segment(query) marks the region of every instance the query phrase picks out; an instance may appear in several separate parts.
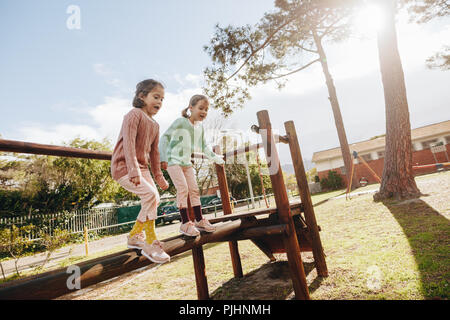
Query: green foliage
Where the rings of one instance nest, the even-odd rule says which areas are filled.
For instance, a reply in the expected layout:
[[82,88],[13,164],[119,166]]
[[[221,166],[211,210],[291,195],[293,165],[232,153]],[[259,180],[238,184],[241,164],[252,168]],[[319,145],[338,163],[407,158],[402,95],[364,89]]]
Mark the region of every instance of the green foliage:
[[343,187],[343,181],[341,176],[335,171],[330,170],[328,173],[328,177],[321,180],[320,179],[321,187],[325,190],[337,190]]
[[450,13],[450,6],[447,0],[401,0],[399,3],[407,8],[409,15],[410,21],[418,23],[424,23],[428,22],[433,19],[448,16]]
[[[410,21],[417,23],[426,23],[434,19],[446,17],[450,14],[450,6],[447,0],[403,0],[399,3],[405,6],[408,11]],[[450,70],[450,46],[443,46],[442,50],[427,58],[426,62],[427,68],[433,69]]]
[[247,25],[239,27],[229,26],[223,27],[216,25],[215,33],[210,42],[204,49],[212,59],[212,66],[205,69],[204,74],[207,85],[203,90],[213,101],[211,105],[222,110],[223,115],[227,116],[233,112],[235,108],[243,107],[245,101],[251,98],[248,88],[273,80],[280,90],[285,84],[287,76],[300,71],[315,63],[325,59],[324,54],[317,48],[322,47],[322,40],[337,41],[344,39],[349,33],[351,22],[349,18],[352,12],[352,4],[357,2],[353,0],[311,0],[307,1],[289,0],[276,0],[275,5],[275,11],[265,14],[256,26]]
[[47,252],[46,258],[41,266],[44,267],[47,262],[48,262],[52,253],[57,249],[65,245],[70,239],[70,233],[66,230],[64,230],[57,228],[52,231],[52,235],[46,231],[42,229],[39,233],[40,238],[40,242],[44,247]]
[[[0,160],[0,215],[4,216],[12,213],[20,215],[40,213],[52,213],[81,208],[90,208],[99,203],[106,202],[119,202],[123,200],[135,200],[139,198],[125,190],[111,178],[109,161],[64,157],[42,156],[24,156],[18,155],[16,159],[11,161]],[[71,147],[105,151],[111,151],[111,145],[109,141],[105,140],[101,142],[85,140],[78,138],[64,144]]]
[[[225,169],[230,195],[237,199],[241,199],[250,197],[249,187],[248,182],[247,173],[244,164],[232,163],[234,164],[226,164]],[[259,175],[258,167],[257,165],[249,164],[250,179],[252,183],[253,192],[254,196],[262,195],[261,179]],[[262,176],[265,190],[266,194],[272,192],[270,177],[266,174],[264,172],[268,170],[266,164],[261,164],[263,174]]]
[[443,51],[439,52],[437,52],[432,56],[427,59],[426,62],[428,68],[433,69],[450,70],[450,46],[444,46]]
[[20,276],[17,264],[19,259],[27,249],[29,247],[32,245],[32,241],[28,240],[26,234],[30,233],[36,226],[30,225],[19,227],[14,225],[10,228],[5,228],[0,230],[0,252],[9,254],[15,261],[15,266],[17,275]]
[[308,182],[318,182],[320,181],[316,181],[317,172],[317,168],[313,168],[311,169],[307,171],[306,170],[306,175]]

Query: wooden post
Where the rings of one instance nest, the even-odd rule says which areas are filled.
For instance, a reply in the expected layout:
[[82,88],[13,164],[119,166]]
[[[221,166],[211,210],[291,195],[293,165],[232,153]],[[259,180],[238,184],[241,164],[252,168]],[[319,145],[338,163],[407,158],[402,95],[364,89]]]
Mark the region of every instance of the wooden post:
[[262,188],[262,190],[264,197],[265,203],[267,208],[269,208],[269,205],[266,196],[266,194],[263,179],[261,171],[261,168],[259,160],[258,150],[256,150],[256,159],[258,166],[259,175]]
[[[197,247],[193,247],[192,250],[193,263],[194,267],[196,281],[197,293],[199,300],[205,300],[209,299],[209,293],[206,274],[203,250],[202,245]],[[190,220],[193,221],[195,220],[195,216],[194,211],[191,204],[189,196],[187,201],[188,207],[188,215]]]
[[86,226],[84,226],[84,231],[85,247],[86,255],[87,257],[89,253],[88,250],[88,231]]
[[203,250],[202,246],[192,248],[192,253],[195,270],[195,274],[197,291],[197,295],[199,300],[209,300],[209,294],[206,274],[205,271],[205,264]]
[[301,258],[300,249],[290,208],[284,181],[283,178],[278,155],[273,135],[269,116],[267,110],[257,112],[257,116],[261,135],[267,159],[272,187],[278,212],[279,221],[283,224],[287,224],[289,228],[288,234],[283,236],[283,240],[287,256],[296,299],[309,300],[310,298],[303,264]]
[[379,183],[381,183],[381,179],[372,169],[362,157],[357,154],[356,154],[359,160],[360,159],[361,161],[369,170]]
[[[220,194],[222,202],[222,207],[224,215],[232,214],[232,210],[225,171],[224,165],[215,164],[216,171],[217,175]],[[238,249],[237,241],[230,241],[229,244],[232,265],[235,278],[239,278],[243,277],[242,265]],[[213,151],[218,154],[222,154],[220,146],[216,145],[218,146],[214,146]]]
[[289,138],[289,145],[299,191],[302,204],[303,203],[305,219],[311,236],[312,244],[312,249],[316,268],[319,276],[328,276],[328,272],[325,258],[322,245],[316,220],[305,171],[300,148],[297,135],[293,121],[285,122],[286,135],[287,134]]

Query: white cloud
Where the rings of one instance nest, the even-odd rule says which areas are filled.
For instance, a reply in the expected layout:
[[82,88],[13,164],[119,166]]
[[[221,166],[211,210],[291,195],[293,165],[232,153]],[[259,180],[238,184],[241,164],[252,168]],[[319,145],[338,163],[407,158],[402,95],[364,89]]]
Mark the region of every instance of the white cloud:
[[24,141],[40,143],[50,143],[59,144],[64,141],[66,142],[78,136],[85,139],[90,139],[101,140],[106,137],[115,143],[120,130],[123,117],[130,109],[131,101],[122,98],[112,97],[105,97],[104,103],[94,107],[85,107],[82,109],[73,110],[69,109],[68,112],[77,115],[77,118],[84,118],[84,124],[80,124],[70,123],[71,116],[66,117],[69,121],[62,123],[58,123],[51,127],[36,123],[27,122],[20,125],[18,130],[19,139]]
[[[280,91],[271,83],[250,89],[253,99],[245,104],[245,108],[234,113],[227,124],[227,128],[239,129],[246,132],[252,124],[257,124],[256,111],[268,108],[274,128],[284,132],[283,121],[294,120],[298,132],[303,155],[306,159],[311,158],[313,152],[339,146],[338,140],[321,65],[317,63],[307,69],[291,76],[285,88]],[[384,104],[376,43],[375,39],[363,40],[352,39],[346,42],[333,45],[326,45],[330,69],[335,82],[349,142],[353,142],[383,133],[385,129]],[[399,48],[405,72],[412,123],[418,122],[418,117],[426,118],[420,125],[441,121],[448,115],[436,114],[430,111],[430,102],[444,110],[448,100],[444,89],[448,73],[442,73],[425,69],[425,59],[441,48],[444,39],[450,39],[450,30],[448,26],[435,31],[423,25],[411,25],[401,21],[397,24]],[[122,87],[122,92],[104,98],[103,103],[92,107],[85,103],[79,108],[67,108],[67,120],[50,127],[34,123],[23,123],[19,125],[19,140],[44,143],[58,143],[78,137],[100,140],[106,137],[115,143],[120,130],[123,117],[132,107],[131,102],[133,92]],[[176,118],[181,116],[182,109],[186,107],[192,95],[202,93],[201,86],[203,79],[202,74],[177,74],[172,77],[180,84],[178,91],[166,91],[163,107],[155,117],[163,133]],[[123,85],[118,78],[115,82],[115,73],[103,63],[93,64],[94,72],[117,86]],[[280,146],[280,156],[283,164],[290,162],[289,151]],[[422,79],[434,89],[423,87]],[[208,118],[219,112],[211,110]],[[76,115],[77,123],[72,122],[72,115]],[[128,98],[122,98],[125,91]]]
[[123,87],[123,84],[121,80],[116,76],[116,72],[105,64],[103,63],[94,63],[92,66],[95,73],[103,78],[107,84],[119,89]]
[[101,63],[96,63],[92,65],[95,73],[101,76],[109,76],[113,73],[112,72],[105,64]]

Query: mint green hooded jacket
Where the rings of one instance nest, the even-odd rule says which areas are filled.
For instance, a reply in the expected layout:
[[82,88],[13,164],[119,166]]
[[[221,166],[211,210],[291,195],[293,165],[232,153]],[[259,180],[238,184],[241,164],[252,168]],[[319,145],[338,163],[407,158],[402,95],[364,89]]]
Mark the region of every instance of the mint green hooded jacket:
[[218,164],[223,164],[224,162],[221,155],[216,154],[206,146],[203,127],[200,122],[194,126],[186,117],[182,117],[175,120],[160,138],[159,146],[160,158],[160,162],[168,162],[168,166],[176,165],[185,166],[191,166],[191,154],[195,152],[205,154],[206,157]]

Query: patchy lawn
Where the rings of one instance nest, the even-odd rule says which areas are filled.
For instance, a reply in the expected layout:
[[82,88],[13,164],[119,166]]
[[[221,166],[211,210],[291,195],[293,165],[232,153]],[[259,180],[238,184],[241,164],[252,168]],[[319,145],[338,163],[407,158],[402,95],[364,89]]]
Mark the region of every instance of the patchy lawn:
[[[322,227],[321,237],[329,270],[328,278],[317,277],[311,252],[302,254],[312,299],[447,299],[449,295],[450,263],[449,241],[450,229],[450,171],[415,178],[423,195],[420,199],[404,201],[390,201],[375,203],[372,199],[373,193],[361,195],[348,200],[343,197],[326,201],[331,196],[343,195],[345,190],[313,197],[318,224]],[[240,241],[239,246],[245,277],[234,280],[227,243],[204,245],[207,278],[211,297],[215,299],[293,299],[293,291],[285,254],[276,255],[278,261],[270,263],[265,255],[249,241]],[[66,299],[197,299],[191,252],[187,252],[172,259],[171,263],[149,267],[129,273],[111,281],[96,285],[76,293],[61,298]],[[355,191],[377,189],[372,185]]]

